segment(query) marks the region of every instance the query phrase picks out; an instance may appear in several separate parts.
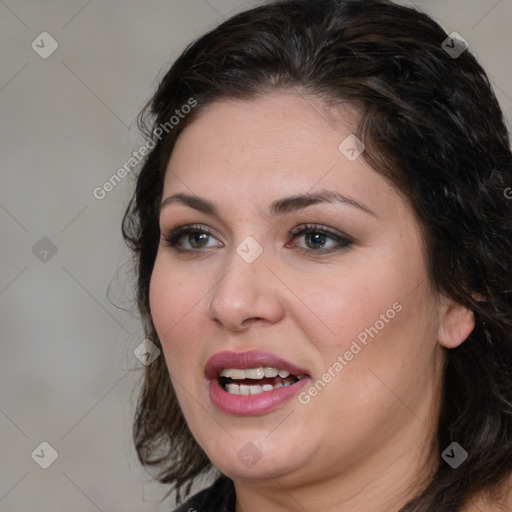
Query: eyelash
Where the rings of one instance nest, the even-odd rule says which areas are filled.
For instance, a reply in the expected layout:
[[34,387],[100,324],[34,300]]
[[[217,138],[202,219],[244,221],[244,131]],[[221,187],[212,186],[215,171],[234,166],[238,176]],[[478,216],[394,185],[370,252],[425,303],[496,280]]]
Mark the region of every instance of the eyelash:
[[[289,232],[289,235],[295,238],[305,234],[320,234],[332,239],[338,243],[338,247],[329,249],[311,249],[298,247],[298,250],[305,253],[326,254],[346,249],[355,242],[346,235],[339,234],[318,226],[308,224],[300,226]],[[197,253],[202,251],[202,249],[180,249],[177,243],[181,237],[188,234],[197,233],[207,234],[212,237],[212,233],[205,227],[200,225],[189,225],[180,227],[162,236],[163,241],[177,253]]]

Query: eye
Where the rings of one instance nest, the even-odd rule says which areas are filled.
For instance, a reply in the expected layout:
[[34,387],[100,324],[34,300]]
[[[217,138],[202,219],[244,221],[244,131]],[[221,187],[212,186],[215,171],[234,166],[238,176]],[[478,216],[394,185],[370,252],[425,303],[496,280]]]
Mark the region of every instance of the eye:
[[[199,225],[194,225],[190,226],[182,226],[161,237],[165,241],[167,246],[172,247],[177,252],[195,252],[199,249],[203,249],[211,246],[207,246],[208,238],[212,236],[210,231],[206,227]],[[183,237],[187,243],[191,246],[189,247],[184,246],[179,242]],[[214,244],[213,246],[219,245],[218,244]]]
[[[304,252],[324,254],[333,252],[347,248],[355,242],[345,234],[333,232],[324,227],[312,225],[303,225],[290,232],[294,239],[304,236],[304,238],[307,248],[298,248]],[[325,246],[325,245],[329,239],[335,242],[330,248]]]
[[[355,242],[346,235],[332,231],[323,227],[312,225],[303,225],[288,233],[295,239],[304,236],[305,242],[307,247],[298,247],[299,251],[309,253],[324,254],[346,249]],[[189,225],[180,227],[162,236],[163,241],[176,252],[183,253],[188,253],[199,252],[203,249],[210,247],[222,246],[221,242],[208,245],[209,237],[213,238],[211,233],[207,227],[199,225]],[[326,247],[326,243],[330,240],[336,243],[331,243],[331,247]],[[296,245],[287,242],[286,247],[296,247]],[[184,243],[180,240],[184,239]]]

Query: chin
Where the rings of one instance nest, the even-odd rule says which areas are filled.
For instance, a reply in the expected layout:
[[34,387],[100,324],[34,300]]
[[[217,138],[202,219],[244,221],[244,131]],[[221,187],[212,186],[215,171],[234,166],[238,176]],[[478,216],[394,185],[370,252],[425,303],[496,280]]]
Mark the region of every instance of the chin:
[[245,432],[229,437],[229,441],[221,446],[217,444],[206,452],[213,464],[224,474],[233,479],[240,479],[263,480],[285,476],[304,467],[312,455],[308,453],[300,454],[297,450],[297,446],[304,446],[303,439],[294,441],[289,438],[285,439],[276,437],[271,444],[268,438],[269,432],[252,434]]

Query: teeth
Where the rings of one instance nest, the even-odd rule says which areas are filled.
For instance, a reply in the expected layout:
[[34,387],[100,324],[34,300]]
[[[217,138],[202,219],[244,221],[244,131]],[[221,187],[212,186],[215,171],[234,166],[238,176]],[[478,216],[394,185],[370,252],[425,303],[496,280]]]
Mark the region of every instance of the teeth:
[[278,369],[271,367],[268,367],[264,368],[264,373],[265,377],[270,378],[275,377],[278,375],[279,371]]
[[270,378],[276,377],[279,375],[282,379],[287,377],[291,374],[285,370],[280,370],[276,368],[272,367],[256,367],[258,368],[244,369],[234,369],[232,368],[222,369],[219,373],[220,376],[237,380],[242,380],[247,378],[251,379],[255,379]]
[[250,395],[254,395],[259,394],[263,392],[262,387],[263,386],[256,385],[254,386],[248,386]]
[[261,367],[253,369],[246,369],[245,372],[247,378],[254,379],[262,379],[264,376],[264,369]]
[[228,372],[228,374],[223,376],[232,378],[233,379],[243,379],[247,378],[245,370],[239,369],[229,369],[223,371]]
[[282,387],[286,387],[293,384],[293,380],[285,383],[280,382],[273,386],[268,384],[262,386],[258,385],[243,385],[235,384],[231,383],[227,384],[225,390],[229,393],[235,395],[245,395],[243,396],[255,395],[273,390]]
[[228,384],[226,389],[228,393],[236,395],[240,395],[240,386],[237,384]]

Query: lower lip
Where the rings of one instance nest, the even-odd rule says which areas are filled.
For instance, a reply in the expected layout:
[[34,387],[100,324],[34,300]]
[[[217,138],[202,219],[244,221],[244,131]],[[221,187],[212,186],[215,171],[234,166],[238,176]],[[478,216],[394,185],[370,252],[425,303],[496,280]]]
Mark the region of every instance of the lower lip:
[[255,395],[233,395],[224,390],[216,379],[210,381],[209,389],[212,403],[221,411],[228,414],[242,416],[253,416],[262,415],[272,411],[278,408],[290,400],[310,381],[310,377],[305,377],[291,385],[278,388]]

